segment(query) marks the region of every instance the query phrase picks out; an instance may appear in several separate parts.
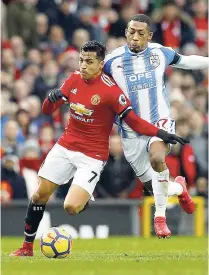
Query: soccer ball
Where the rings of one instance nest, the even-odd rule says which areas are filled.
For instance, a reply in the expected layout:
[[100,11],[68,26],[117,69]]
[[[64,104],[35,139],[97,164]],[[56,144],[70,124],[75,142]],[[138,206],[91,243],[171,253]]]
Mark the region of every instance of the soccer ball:
[[43,234],[41,238],[41,251],[46,257],[51,258],[64,258],[68,256],[69,255],[72,248],[72,239],[70,234],[66,231],[64,229],[53,227]]

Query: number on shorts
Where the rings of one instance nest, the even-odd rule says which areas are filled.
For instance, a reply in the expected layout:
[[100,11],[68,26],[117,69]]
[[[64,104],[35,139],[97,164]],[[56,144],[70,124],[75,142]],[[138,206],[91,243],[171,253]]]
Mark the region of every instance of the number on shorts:
[[96,172],[92,171],[91,172],[93,173],[93,177],[89,179],[88,183],[89,181],[89,183],[95,179],[98,174]]
[[165,126],[168,121],[168,119],[160,119],[157,123],[157,127],[160,128],[167,128]]

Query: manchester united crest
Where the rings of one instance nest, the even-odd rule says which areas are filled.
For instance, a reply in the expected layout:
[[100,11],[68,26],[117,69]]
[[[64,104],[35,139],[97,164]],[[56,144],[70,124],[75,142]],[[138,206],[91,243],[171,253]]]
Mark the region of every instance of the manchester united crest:
[[94,105],[98,105],[100,102],[100,97],[97,93],[95,96],[94,94],[91,98],[91,104]]
[[150,64],[155,68],[159,66],[160,64],[160,60],[158,55],[156,54],[151,54],[150,57]]

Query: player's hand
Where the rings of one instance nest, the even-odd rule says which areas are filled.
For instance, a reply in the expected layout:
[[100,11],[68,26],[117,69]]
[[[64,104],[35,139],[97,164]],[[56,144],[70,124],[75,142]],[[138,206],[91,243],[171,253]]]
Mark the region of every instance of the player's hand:
[[55,103],[63,98],[65,98],[65,97],[62,93],[60,89],[55,89],[51,91],[50,92],[48,96],[48,98],[51,103]]
[[162,139],[165,143],[176,144],[177,142],[183,145],[187,143],[188,143],[190,142],[186,139],[178,136],[174,134],[171,134],[161,129],[159,129],[157,135],[158,137]]

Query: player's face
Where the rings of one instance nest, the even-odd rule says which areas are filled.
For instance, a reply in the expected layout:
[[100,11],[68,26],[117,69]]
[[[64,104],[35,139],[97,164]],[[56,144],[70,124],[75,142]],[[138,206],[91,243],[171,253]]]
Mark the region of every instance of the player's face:
[[87,80],[93,78],[97,76],[101,73],[104,66],[104,61],[100,61],[102,60],[98,58],[96,52],[81,52],[79,58],[80,73],[82,78],[87,79]]
[[150,31],[148,25],[147,27],[147,23],[134,21],[130,21],[126,30],[125,36],[126,34],[127,42],[128,46],[131,51],[137,53],[143,51],[148,46],[148,42],[151,41],[153,33],[151,32]]

